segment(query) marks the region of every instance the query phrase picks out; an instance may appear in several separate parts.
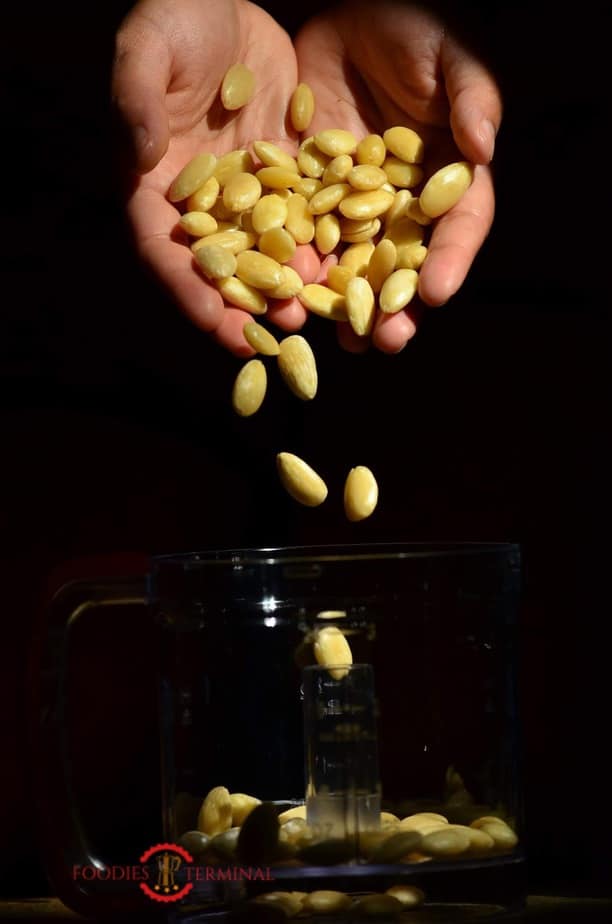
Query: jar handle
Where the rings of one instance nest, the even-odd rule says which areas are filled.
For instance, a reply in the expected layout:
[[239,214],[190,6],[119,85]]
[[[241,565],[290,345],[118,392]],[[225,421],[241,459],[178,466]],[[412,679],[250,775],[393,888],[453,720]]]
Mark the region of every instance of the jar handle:
[[[30,650],[27,690],[28,755],[31,787],[41,859],[50,885],[55,895],[69,908],[86,916],[103,916],[151,910],[151,903],[137,887],[117,893],[102,876],[88,883],[76,878],[75,868],[92,867],[99,871],[108,870],[108,864],[93,853],[73,798],[66,721],[67,693],[66,672],[72,639],[72,629],[95,610],[107,607],[143,607],[147,605],[147,574],[149,559],[139,555],[129,557],[98,559],[71,563],[51,578],[40,607]],[[95,574],[110,576],[91,577]]]

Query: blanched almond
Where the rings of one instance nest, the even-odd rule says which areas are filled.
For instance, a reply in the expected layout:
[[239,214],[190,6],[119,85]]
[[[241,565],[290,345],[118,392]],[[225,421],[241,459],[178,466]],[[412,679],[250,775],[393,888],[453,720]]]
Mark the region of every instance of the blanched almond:
[[370,284],[364,277],[354,276],[347,284],[345,296],[346,310],[349,322],[355,333],[359,336],[367,336],[371,332],[375,315],[375,300],[374,293]]
[[325,501],[328,491],[324,481],[310,466],[296,455],[286,452],[282,452],[277,455],[277,467],[282,484],[290,495],[298,502],[309,507],[318,506]]
[[318,378],[315,358],[311,347],[303,336],[295,334],[284,338],[279,344],[280,350],[277,361],[279,369],[283,378],[290,389],[297,397],[303,400],[310,400],[314,398],[317,392]]
[[317,630],[313,650],[317,663],[329,668],[329,672],[333,679],[340,680],[348,674],[348,666],[353,663],[352,653],[347,639],[338,627],[332,626]]
[[243,328],[243,333],[248,343],[261,354],[270,356],[279,354],[280,350],[279,344],[275,337],[264,327],[254,322],[247,322]]
[[267,375],[264,363],[257,359],[252,359],[243,365],[235,380],[232,393],[232,405],[237,414],[243,417],[251,416],[260,408],[265,396],[267,385]]
[[350,470],[345,482],[344,493],[344,507],[347,518],[353,522],[363,520],[372,514],[378,502],[378,486],[375,478],[371,470],[364,466],[356,466]]

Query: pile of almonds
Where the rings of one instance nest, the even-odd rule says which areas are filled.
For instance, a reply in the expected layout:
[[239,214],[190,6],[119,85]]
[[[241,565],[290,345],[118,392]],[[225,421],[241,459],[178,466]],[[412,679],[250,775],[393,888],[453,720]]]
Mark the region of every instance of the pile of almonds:
[[[454,206],[472,183],[473,167],[465,161],[450,163],[426,178],[423,141],[415,131],[404,126],[392,126],[381,135],[370,134],[359,140],[345,129],[326,129],[303,139],[295,157],[269,141],[255,140],[250,150],[235,150],[218,157],[212,152],[198,153],[180,172],[169,188],[168,199],[180,208],[179,226],[190,238],[195,264],[226,301],[257,316],[265,315],[269,305],[295,297],[314,315],[350,325],[357,337],[369,339],[377,313],[394,314],[406,307],[417,293],[419,271],[427,256],[427,235],[431,222]],[[303,335],[287,336],[279,342],[262,324],[248,322],[243,329],[246,341],[262,356],[276,356],[281,375],[293,393],[303,401],[313,400],[317,392],[317,369],[313,353]],[[328,492],[323,478],[304,461],[288,451],[277,454],[277,468],[283,486],[298,503],[314,507],[324,502]],[[378,484],[370,469],[362,465],[350,469],[344,486],[344,507],[347,518],[354,522],[370,516],[378,502]],[[232,395],[233,408],[240,416],[251,416],[261,407],[267,388],[266,368],[261,358],[247,361],[236,378]],[[255,76],[246,66],[238,62],[227,71],[219,91],[224,108],[234,112],[248,103],[255,90]],[[333,255],[337,262],[328,259],[326,282],[305,284],[290,263],[298,245],[312,244],[323,258]],[[306,133],[316,107],[311,89],[302,82],[291,98],[289,117],[296,132]]]

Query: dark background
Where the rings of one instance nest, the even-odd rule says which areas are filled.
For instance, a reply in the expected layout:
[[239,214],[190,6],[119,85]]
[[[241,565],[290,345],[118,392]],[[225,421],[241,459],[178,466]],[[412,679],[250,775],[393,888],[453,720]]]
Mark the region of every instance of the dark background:
[[[227,398],[240,361],[222,352],[184,320],[137,265],[123,223],[108,102],[108,77],[114,32],[129,3],[4,5],[0,62],[5,149],[0,346],[2,449],[0,512],[2,627],[0,650],[0,877],[4,894],[45,893],[48,889],[37,848],[24,733],[27,655],[42,594],[54,569],[82,556],[186,550],[203,547],[335,541],[461,539],[520,541],[525,565],[521,660],[527,837],[532,892],[553,888],[567,895],[610,892],[610,819],[607,549],[609,236],[607,232],[609,151],[602,129],[609,120],[605,7],[588,0],[566,15],[554,4],[460,5],[460,25],[488,57],[502,85],[506,108],[495,159],[498,205],[495,227],[461,292],[443,309],[429,312],[415,340],[397,357],[342,355],[324,322],[308,322],[327,396],[314,407],[298,407],[282,389],[273,389],[257,419],[236,421]],[[156,791],[156,750],[144,639],[123,625],[124,639],[113,649],[108,692],[87,700],[99,738],[88,752],[93,792],[100,792],[100,812],[116,827],[139,820],[134,785],[144,801]],[[279,491],[272,460],[281,442],[329,473],[330,502],[316,512],[297,507]],[[381,483],[381,506],[373,518],[358,526],[344,523],[338,501],[347,458],[360,461],[364,450]],[[129,779],[116,806],[106,807],[103,792],[108,779]],[[106,655],[92,645],[83,671],[101,671]],[[292,29],[299,18],[290,10],[284,22]]]

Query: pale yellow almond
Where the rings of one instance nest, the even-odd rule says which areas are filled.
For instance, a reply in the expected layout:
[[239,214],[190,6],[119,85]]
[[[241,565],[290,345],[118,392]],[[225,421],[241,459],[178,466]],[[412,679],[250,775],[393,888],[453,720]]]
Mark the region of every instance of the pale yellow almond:
[[428,252],[427,246],[421,244],[416,243],[400,245],[397,249],[396,269],[406,268],[409,269],[419,270],[424,262]]
[[302,177],[299,182],[295,184],[293,188],[294,192],[302,195],[308,201],[317,192],[321,189],[323,185],[321,180],[310,177]]
[[312,90],[308,84],[302,82],[298,84],[292,95],[290,103],[290,118],[292,126],[296,132],[303,132],[307,129],[311,122],[315,111],[315,100]]
[[382,186],[387,180],[385,172],[379,167],[369,164],[359,164],[351,169],[346,176],[346,179],[353,188],[360,191],[370,191],[375,190]]
[[470,839],[470,851],[474,853],[488,852],[495,847],[495,841],[493,837],[484,830],[468,827],[465,829]]
[[407,127],[401,126],[393,126],[386,130],[383,135],[383,140],[387,149],[393,155],[403,161],[413,164],[417,164],[422,162],[424,155],[424,144],[422,139],[417,132]]
[[337,619],[346,618],[347,614],[345,610],[326,610],[320,612],[316,614],[316,618],[325,620],[330,619]]
[[221,99],[223,107],[227,110],[234,111],[241,108],[249,102],[253,96],[255,89],[255,75],[247,66],[241,63],[236,63],[229,68],[224,76],[221,87]]
[[296,249],[296,242],[292,235],[284,228],[280,227],[275,227],[267,230],[260,235],[258,242],[258,247],[261,252],[281,264],[286,262],[294,256]]
[[405,216],[410,202],[413,198],[412,192],[407,189],[399,189],[394,195],[394,200],[384,217],[385,228],[388,228],[400,218]]
[[217,244],[206,245],[196,251],[194,258],[204,274],[210,279],[219,279],[231,276],[235,273],[236,265],[236,257],[230,250]]
[[238,216],[239,224],[239,229],[249,233],[257,233],[253,225],[252,217],[253,209],[241,212]]
[[236,224],[238,224],[238,217],[233,210],[227,207],[223,199],[223,194],[220,194],[209,210],[209,214],[213,216],[218,222],[225,221],[231,221]]
[[345,181],[349,173],[353,167],[353,161],[349,154],[344,154],[333,158],[325,168],[321,178],[323,186],[326,186]]
[[286,839],[291,843],[299,844],[306,833],[307,825],[304,818],[294,817],[282,824],[280,828],[280,835],[282,839]]
[[289,892],[277,891],[273,891],[256,895],[251,901],[258,905],[269,905],[280,908],[288,918],[292,918],[300,912],[302,906],[301,901]]
[[316,216],[315,223],[315,243],[320,253],[325,254],[329,254],[339,243],[341,234],[340,229],[340,223],[336,215],[330,213]]
[[384,214],[392,204],[394,198],[393,194],[382,189],[363,192],[353,192],[343,197],[338,206],[341,214],[350,219],[372,219]]
[[469,850],[470,846],[470,840],[469,835],[462,831],[454,829],[450,829],[450,826],[444,826],[439,829],[431,832],[423,836],[420,849],[423,854],[438,858],[460,855]]
[[359,276],[354,276],[347,284],[345,295],[346,311],[350,325],[355,333],[359,336],[368,336],[371,332],[374,321],[376,309],[374,292],[366,278]]
[[302,804],[293,807],[282,812],[278,816],[278,822],[282,825],[286,824],[288,821],[296,819],[305,820],[306,818],[306,806]]
[[471,184],[473,179],[473,168],[468,162],[462,161],[449,164],[434,173],[426,182],[419,196],[419,203],[423,213],[431,218],[438,217],[451,209],[460,200]]
[[505,849],[512,849],[518,842],[518,838],[514,831],[506,824],[501,822],[489,822],[482,824],[478,830],[483,831],[493,839],[496,850]]
[[379,188],[383,190],[391,193],[395,196],[398,190],[391,182],[387,181]]
[[247,322],[243,328],[243,334],[248,343],[260,354],[270,356],[278,355],[280,351],[279,343],[270,331],[255,322]]
[[390,812],[386,811],[380,811],[380,821],[381,825],[398,824],[400,820],[398,816]]
[[220,187],[218,181],[214,175],[208,178],[208,180],[187,198],[186,204],[188,211],[199,211],[206,212],[213,206],[217,199]]
[[[355,224],[363,225],[360,231],[342,231],[341,236],[342,241],[348,244],[366,242],[370,241],[377,235],[381,228],[381,221],[378,217],[365,222],[355,222]],[[348,218],[343,220],[350,221]]]
[[230,210],[236,212],[252,209],[260,198],[262,190],[260,181],[256,176],[248,172],[243,172],[236,174],[229,179],[224,188],[223,193],[223,204]]
[[397,269],[384,281],[379,294],[379,307],[385,314],[393,314],[398,312],[408,305],[416,293],[418,285],[418,273],[412,269]]
[[237,173],[246,172],[253,172],[254,166],[253,160],[248,150],[244,149],[237,149],[219,157],[216,164],[212,175],[217,179],[220,188],[223,188],[230,178]]
[[217,221],[217,232],[220,233],[226,231],[244,231],[248,233],[246,228],[243,228],[240,222],[241,222],[242,216],[238,216],[237,219],[225,221]]
[[399,900],[404,908],[414,907],[423,903],[425,899],[425,894],[423,890],[415,886],[404,884],[397,884],[386,889],[385,894],[389,895]]
[[217,786],[210,790],[204,800],[199,811],[197,826],[198,830],[209,835],[214,836],[230,829],[232,822],[232,808],[229,790],[222,786]]
[[340,680],[348,674],[348,666],[353,663],[352,651],[348,642],[342,631],[337,626],[329,626],[316,631],[313,653],[318,664],[329,669],[329,673],[333,679]]
[[312,283],[304,286],[298,294],[298,298],[302,304],[316,315],[335,321],[347,321],[345,297],[324,285],[317,283]]
[[309,202],[300,194],[294,193],[287,201],[287,217],[285,223],[285,228],[293,237],[297,244],[305,244],[309,243],[313,240],[315,233],[315,224],[314,217],[309,208]]
[[416,831],[401,831],[394,828],[386,828],[391,831],[390,836],[383,839],[377,844],[373,844],[368,854],[368,860],[372,863],[390,863],[399,862],[409,853],[420,847],[421,841],[421,835]]
[[168,199],[172,202],[178,202],[188,198],[206,182],[213,173],[217,160],[213,153],[201,153],[192,158],[182,169],[171,184],[168,194]]
[[369,262],[375,247],[374,243],[370,242],[361,242],[363,243],[352,244],[347,247],[340,256],[339,265],[349,267],[355,275],[365,276],[367,271]]
[[358,898],[353,904],[351,908],[351,920],[361,920],[365,919],[370,920],[378,918],[387,922],[393,920],[403,909],[402,903],[396,898],[391,895],[381,894],[370,894]]
[[328,129],[318,133],[313,136],[314,142],[317,148],[325,154],[333,158],[343,154],[351,154],[356,151],[357,144],[357,140],[353,134],[349,131],[341,129]]
[[265,254],[255,250],[247,250],[237,254],[237,265],[235,275],[245,283],[258,289],[270,289],[280,284],[282,276],[281,265],[275,260]]
[[371,256],[368,264],[366,277],[374,293],[378,295],[384,282],[394,270],[396,265],[397,251],[395,244],[391,240],[383,238],[376,246]]
[[[375,478],[371,470],[365,466],[356,466],[350,470],[345,482],[344,491],[344,507],[347,518],[352,522],[360,521],[370,516],[376,507],[378,500],[378,486]],[[348,285],[354,285],[353,281]]]
[[263,195],[255,205],[252,212],[252,221],[254,230],[260,234],[272,228],[284,226],[287,216],[287,201],[282,199],[277,193]]
[[384,161],[387,153],[383,138],[377,134],[369,134],[358,143],[356,151],[356,160],[359,165],[368,165],[380,167]]
[[349,280],[353,278],[355,274],[351,268],[347,266],[336,265],[328,268],[327,273],[327,286],[341,295],[345,295]]
[[316,396],[318,381],[316,362],[312,349],[306,339],[302,335],[294,334],[282,339],[279,345],[280,349],[277,359],[279,369],[283,378],[290,389],[296,396],[303,400],[311,400]]
[[408,826],[409,824],[418,825],[422,823],[429,824],[433,822],[437,824],[448,824],[448,818],[444,815],[434,812],[424,811],[411,814],[402,818],[399,823],[403,826]]
[[387,177],[388,181],[397,187],[409,187],[416,186],[423,178],[423,169],[419,165],[407,163],[396,157],[390,156],[385,159],[382,167]]
[[194,254],[202,247],[206,247],[215,244],[225,248],[235,254],[248,249],[254,246],[256,242],[256,235],[236,229],[237,230],[227,230],[211,234],[192,243],[190,248]]
[[235,306],[257,315],[264,314],[267,310],[267,302],[265,297],[259,290],[240,279],[234,275],[217,280],[217,286],[223,297],[227,302]]
[[507,824],[507,822],[499,816],[489,815],[483,815],[475,819],[470,823],[470,827],[476,828],[480,828],[484,825],[488,823],[492,823],[496,824],[498,823]]
[[405,217],[400,217],[393,224],[385,229],[384,238],[391,240],[395,243],[396,247],[409,244],[422,244],[426,233],[423,227],[411,218]]
[[420,197],[411,197],[404,208],[404,214],[421,225],[427,226],[432,223],[432,218],[425,214],[422,209],[420,203]]
[[328,186],[324,186],[316,193],[312,197],[308,202],[308,207],[311,214],[316,215],[324,214],[330,212],[337,207],[344,197],[348,196],[351,191],[351,186],[347,183],[336,183]]
[[351,898],[345,893],[333,890],[316,890],[307,894],[302,906],[303,911],[316,915],[324,915],[341,913],[351,907]]
[[248,815],[262,801],[255,797],[242,793],[230,793],[230,800],[232,808],[232,826],[241,826]]
[[286,452],[282,452],[277,455],[277,463],[280,479],[285,489],[293,499],[305,506],[312,507],[318,506],[325,501],[328,491],[324,481],[310,466],[296,455]]
[[294,268],[288,265],[282,265],[282,269],[281,282],[273,288],[266,291],[266,295],[273,298],[280,299],[285,299],[293,297],[299,294],[302,290],[304,285],[302,279]]
[[301,143],[298,150],[297,161],[299,169],[306,177],[319,179],[322,177],[324,170],[331,158],[323,153],[316,145],[313,137],[311,135]]
[[294,173],[298,172],[297,160],[288,153],[273,143],[265,141],[254,141],[253,146],[256,155],[264,166],[275,166],[282,167]]
[[262,185],[272,189],[286,189],[292,187],[301,180],[299,173],[280,166],[269,166],[258,169],[255,174]]
[[217,221],[209,213],[196,211],[184,213],[179,220],[179,224],[182,229],[191,236],[202,237],[214,233],[217,229]]

